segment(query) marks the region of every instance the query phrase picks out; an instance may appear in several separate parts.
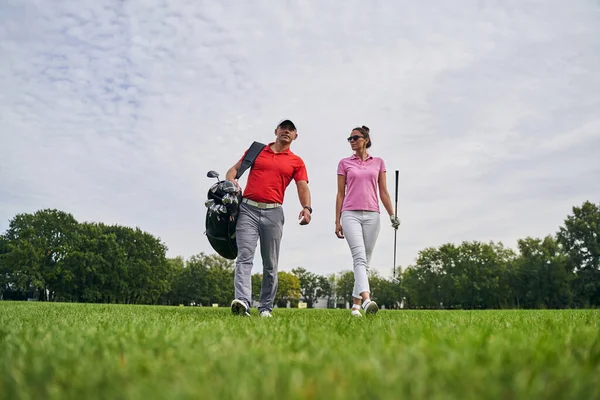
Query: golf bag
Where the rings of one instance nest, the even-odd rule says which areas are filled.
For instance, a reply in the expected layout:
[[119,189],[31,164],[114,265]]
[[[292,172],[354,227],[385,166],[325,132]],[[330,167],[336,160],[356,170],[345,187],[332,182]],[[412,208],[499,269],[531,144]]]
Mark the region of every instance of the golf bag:
[[[207,199],[205,203],[207,210],[205,223],[206,227],[205,233],[212,248],[220,255],[225,258],[234,260],[237,257],[236,228],[239,204],[242,199],[242,194],[239,188],[231,181],[223,180],[212,185],[208,192]],[[243,158],[241,166],[238,171],[235,178],[239,179],[247,169],[251,167],[260,152],[264,149],[265,145],[255,141],[250,147]]]

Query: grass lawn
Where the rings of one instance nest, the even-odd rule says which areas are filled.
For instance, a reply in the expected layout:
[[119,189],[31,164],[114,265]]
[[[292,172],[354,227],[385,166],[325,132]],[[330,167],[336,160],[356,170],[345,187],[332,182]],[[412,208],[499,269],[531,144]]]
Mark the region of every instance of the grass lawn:
[[17,302],[0,302],[0,399],[288,399],[600,399],[600,310],[522,311],[381,311],[375,318],[351,319],[348,310],[317,310],[275,309],[273,319],[260,319],[254,309],[250,318],[232,316],[229,309]]

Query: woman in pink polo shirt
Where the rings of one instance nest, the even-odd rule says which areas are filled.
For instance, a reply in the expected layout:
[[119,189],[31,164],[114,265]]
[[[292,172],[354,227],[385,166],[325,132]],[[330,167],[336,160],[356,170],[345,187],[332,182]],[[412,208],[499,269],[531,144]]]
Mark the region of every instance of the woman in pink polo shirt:
[[378,192],[382,202],[389,216],[394,229],[398,228],[400,221],[394,215],[392,203],[386,184],[386,168],[383,159],[371,156],[366,150],[372,146],[368,127],[362,126],[353,129],[348,139],[354,154],[339,161],[337,170],[338,180],[338,189],[336,199],[336,236],[341,239],[346,238],[353,258],[354,280],[352,315],[361,318],[360,308],[367,314],[375,314],[378,310],[378,305],[370,299],[370,289],[367,275],[367,271],[380,229],[380,214]]

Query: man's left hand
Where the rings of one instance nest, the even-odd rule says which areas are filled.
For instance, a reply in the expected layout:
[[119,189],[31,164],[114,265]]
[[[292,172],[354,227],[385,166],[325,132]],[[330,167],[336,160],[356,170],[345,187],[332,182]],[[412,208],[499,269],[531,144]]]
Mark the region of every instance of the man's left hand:
[[306,225],[310,223],[311,219],[311,214],[308,209],[304,208],[303,208],[299,215],[300,225]]

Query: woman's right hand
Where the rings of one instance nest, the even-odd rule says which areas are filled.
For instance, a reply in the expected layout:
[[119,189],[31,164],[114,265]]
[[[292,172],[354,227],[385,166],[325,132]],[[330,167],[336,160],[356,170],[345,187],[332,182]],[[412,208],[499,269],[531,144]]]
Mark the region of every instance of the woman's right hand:
[[340,222],[336,222],[336,226],[335,233],[338,238],[343,239],[344,237],[342,227]]

